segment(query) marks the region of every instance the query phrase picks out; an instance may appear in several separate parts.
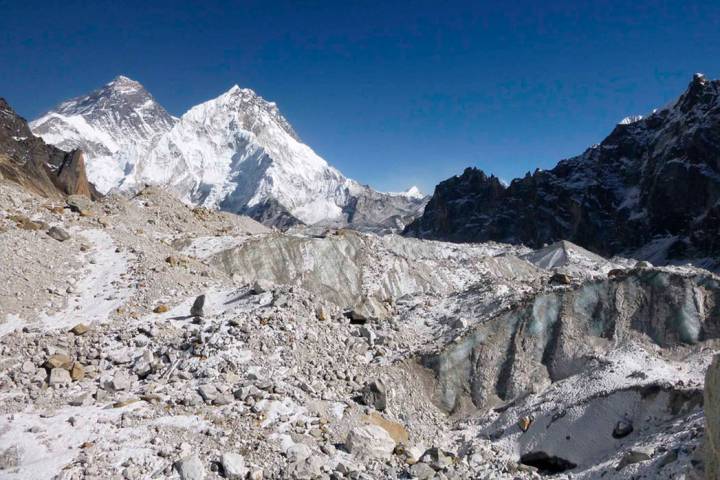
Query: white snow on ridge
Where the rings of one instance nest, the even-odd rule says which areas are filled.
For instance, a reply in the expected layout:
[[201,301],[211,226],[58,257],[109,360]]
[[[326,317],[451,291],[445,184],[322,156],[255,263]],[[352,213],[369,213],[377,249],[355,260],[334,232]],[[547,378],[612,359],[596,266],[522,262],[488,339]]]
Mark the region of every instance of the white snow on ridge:
[[619,125],[627,125],[638,122],[644,118],[643,115],[632,115],[624,118],[619,122]]

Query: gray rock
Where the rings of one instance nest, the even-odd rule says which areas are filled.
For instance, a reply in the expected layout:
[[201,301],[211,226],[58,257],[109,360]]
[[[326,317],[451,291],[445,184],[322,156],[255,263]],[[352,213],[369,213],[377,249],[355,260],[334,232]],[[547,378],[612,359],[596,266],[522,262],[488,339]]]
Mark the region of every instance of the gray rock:
[[617,470],[620,470],[631,464],[639,463],[645,461],[650,460],[654,453],[654,449],[651,447],[635,447],[626,452],[623,456],[617,467]]
[[449,453],[442,450],[434,447],[427,450],[423,455],[421,461],[428,464],[432,467],[437,470],[441,470],[449,466],[453,463],[453,456]]
[[307,445],[301,444],[295,444],[289,448],[287,452],[288,462],[288,472],[292,478],[301,479],[311,479],[319,477],[325,464],[321,456],[313,454],[312,450]]
[[203,294],[197,297],[194,302],[192,306],[190,311],[190,315],[194,317],[200,317],[204,316],[204,307],[206,296]]
[[374,408],[379,411],[385,411],[387,403],[386,385],[379,379],[368,383],[362,390],[361,395],[362,402],[366,405]]
[[427,464],[422,462],[420,462],[415,464],[410,467],[410,472],[412,476],[417,478],[420,480],[427,480],[432,479],[435,475],[435,470]]
[[119,370],[114,376],[110,383],[111,390],[117,391],[128,390],[131,385],[131,380],[129,374],[123,370]]
[[77,213],[91,211],[93,203],[90,199],[82,195],[71,195],[66,198],[66,203],[71,210]]
[[63,242],[69,239],[70,235],[63,229],[59,227],[51,227],[47,232],[48,236],[58,241]]
[[617,439],[626,437],[628,435],[633,432],[633,424],[628,421],[620,420],[622,421],[618,421],[613,430],[612,434],[613,438]]
[[391,456],[396,446],[396,442],[392,439],[386,430],[376,425],[366,425],[355,428],[350,432],[346,441],[345,445],[349,452],[362,459],[389,459]]
[[272,282],[262,279],[258,279],[253,283],[252,288],[252,293],[256,294],[261,294],[272,290],[276,286]]
[[13,445],[1,452],[0,453],[0,471],[13,469],[17,467],[20,463],[21,457],[21,450],[17,445]]
[[197,455],[192,455],[182,459],[175,463],[175,467],[182,480],[203,480],[205,477],[205,469],[203,464]]
[[221,458],[221,462],[226,479],[227,478],[231,480],[239,480],[244,479],[248,472],[248,470],[245,464],[245,460],[242,455],[235,453],[224,453]]
[[72,383],[72,379],[69,372],[63,368],[54,368],[50,370],[49,383],[50,386],[64,385]]
[[198,392],[206,402],[210,402],[214,401],[219,394],[220,393],[217,388],[213,385],[209,384],[205,384],[198,387]]

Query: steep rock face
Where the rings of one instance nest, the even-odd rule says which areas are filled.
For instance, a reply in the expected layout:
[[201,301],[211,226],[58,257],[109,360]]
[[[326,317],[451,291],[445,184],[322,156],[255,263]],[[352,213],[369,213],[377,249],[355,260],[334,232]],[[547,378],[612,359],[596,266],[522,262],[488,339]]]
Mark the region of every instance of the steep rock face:
[[66,152],[47,144],[41,139],[32,134],[25,120],[16,114],[4,99],[0,98],[0,175],[5,178],[21,185],[30,191],[51,198],[58,198],[64,195],[80,194],[94,199],[100,195],[88,180],[85,170],[85,164],[82,151],[77,150]]
[[631,253],[658,261],[676,258],[695,258],[718,257],[720,249],[720,81],[710,81],[697,74],[685,92],[676,101],[644,118],[623,122],[601,143],[577,157],[562,161],[552,170],[535,172],[504,187],[498,179],[473,168],[467,168],[463,174],[440,183],[421,217],[406,229],[406,235],[463,242],[493,240],[526,244],[535,248],[564,238],[601,254]]
[[704,395],[705,427],[705,467],[706,479],[710,480],[720,478],[720,355],[714,357],[713,361],[708,369],[706,377]]
[[81,148],[87,153],[89,177],[105,191],[116,187],[124,191],[137,191],[146,184],[166,186],[179,195],[185,202],[250,215],[266,224],[284,228],[299,224],[352,225],[362,229],[385,231],[399,231],[420,213],[426,199],[416,193],[395,195],[380,193],[345,177],[304,144],[273,102],[267,101],[250,90],[235,86],[220,96],[192,108],[179,119],[172,118],[139,83],[122,76],[90,94],[65,102],[32,123],[33,131],[49,142],[64,148]]
[[137,160],[147,154],[159,139],[172,128],[176,121],[147,91],[140,83],[123,76],[118,76],[108,84],[88,94],[65,101],[30,124],[32,131],[47,142],[65,150],[80,149],[85,153],[90,180],[104,193],[116,186],[131,170]]
[[716,276],[698,274],[686,275],[656,270],[636,270],[623,277],[586,283],[576,288],[557,290],[539,294],[526,303],[481,323],[460,340],[425,358],[424,363],[435,371],[438,379],[438,396],[443,407],[449,410],[458,410],[468,399],[476,408],[485,409],[494,407],[528,393],[540,391],[550,384],[570,377],[586,369],[596,357],[633,340],[644,342],[663,348],[691,345],[720,336],[720,282]]

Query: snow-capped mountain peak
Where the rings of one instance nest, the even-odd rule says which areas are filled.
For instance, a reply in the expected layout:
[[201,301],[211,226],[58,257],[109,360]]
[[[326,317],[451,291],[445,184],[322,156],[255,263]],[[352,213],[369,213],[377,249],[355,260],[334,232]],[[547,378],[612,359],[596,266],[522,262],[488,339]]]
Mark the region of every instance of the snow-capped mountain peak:
[[161,185],[172,189],[186,202],[251,215],[269,224],[285,226],[300,222],[307,224],[328,223],[339,225],[355,222],[371,225],[388,224],[393,231],[418,214],[425,202],[417,189],[406,192],[397,197],[377,192],[345,177],[303,142],[274,102],[268,101],[252,90],[235,85],[215,98],[194,106],[178,119],[170,116],[139,83],[125,76],[118,76],[111,82],[87,95],[67,101],[32,123],[33,130],[47,141],[65,148],[81,148],[87,153],[89,178],[104,192],[116,187],[122,191],[134,191],[146,184]]
[[170,130],[176,121],[150,94],[140,83],[124,76],[118,76],[112,81],[88,94],[63,102],[30,124],[33,133],[50,143],[66,150],[81,149],[85,153],[89,178],[103,194],[118,185],[132,168],[136,160],[146,154],[164,134]]
[[420,189],[416,186],[412,186],[406,190],[402,192],[390,192],[389,195],[409,198],[421,200],[421,199],[425,198],[426,195],[422,193]]

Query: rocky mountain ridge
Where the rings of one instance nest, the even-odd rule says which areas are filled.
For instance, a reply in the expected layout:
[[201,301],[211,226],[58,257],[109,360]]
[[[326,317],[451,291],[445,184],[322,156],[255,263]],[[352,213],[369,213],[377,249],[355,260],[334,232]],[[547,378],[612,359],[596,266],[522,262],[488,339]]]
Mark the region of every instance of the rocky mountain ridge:
[[87,178],[83,154],[78,150],[66,152],[47,144],[41,139],[34,136],[31,132],[26,121],[16,113],[4,99],[0,97],[0,176],[19,184],[28,190],[49,198],[58,199],[68,195],[81,195],[94,199],[100,195]]
[[495,177],[472,167],[438,185],[422,216],[406,228],[405,234],[422,238],[467,242],[492,240],[524,244],[536,248],[558,240],[568,240],[603,255],[624,254],[661,263],[676,260],[691,259],[716,269],[720,254],[720,98],[720,80],[712,81],[697,73],[683,94],[674,102],[648,116],[619,123],[605,140],[576,157],[562,161],[552,170],[534,172],[505,186]]
[[146,184],[166,186],[188,203],[249,215],[269,225],[287,227],[295,224],[344,226],[379,231],[397,231],[421,213],[425,200],[422,196],[381,193],[345,177],[304,144],[274,103],[267,101],[251,90],[235,86],[220,96],[192,108],[178,119],[171,117],[139,83],[122,76],[88,95],[65,102],[31,123],[34,132],[49,142],[64,147],[82,148],[86,153],[91,180],[97,180],[102,190],[138,191]]

